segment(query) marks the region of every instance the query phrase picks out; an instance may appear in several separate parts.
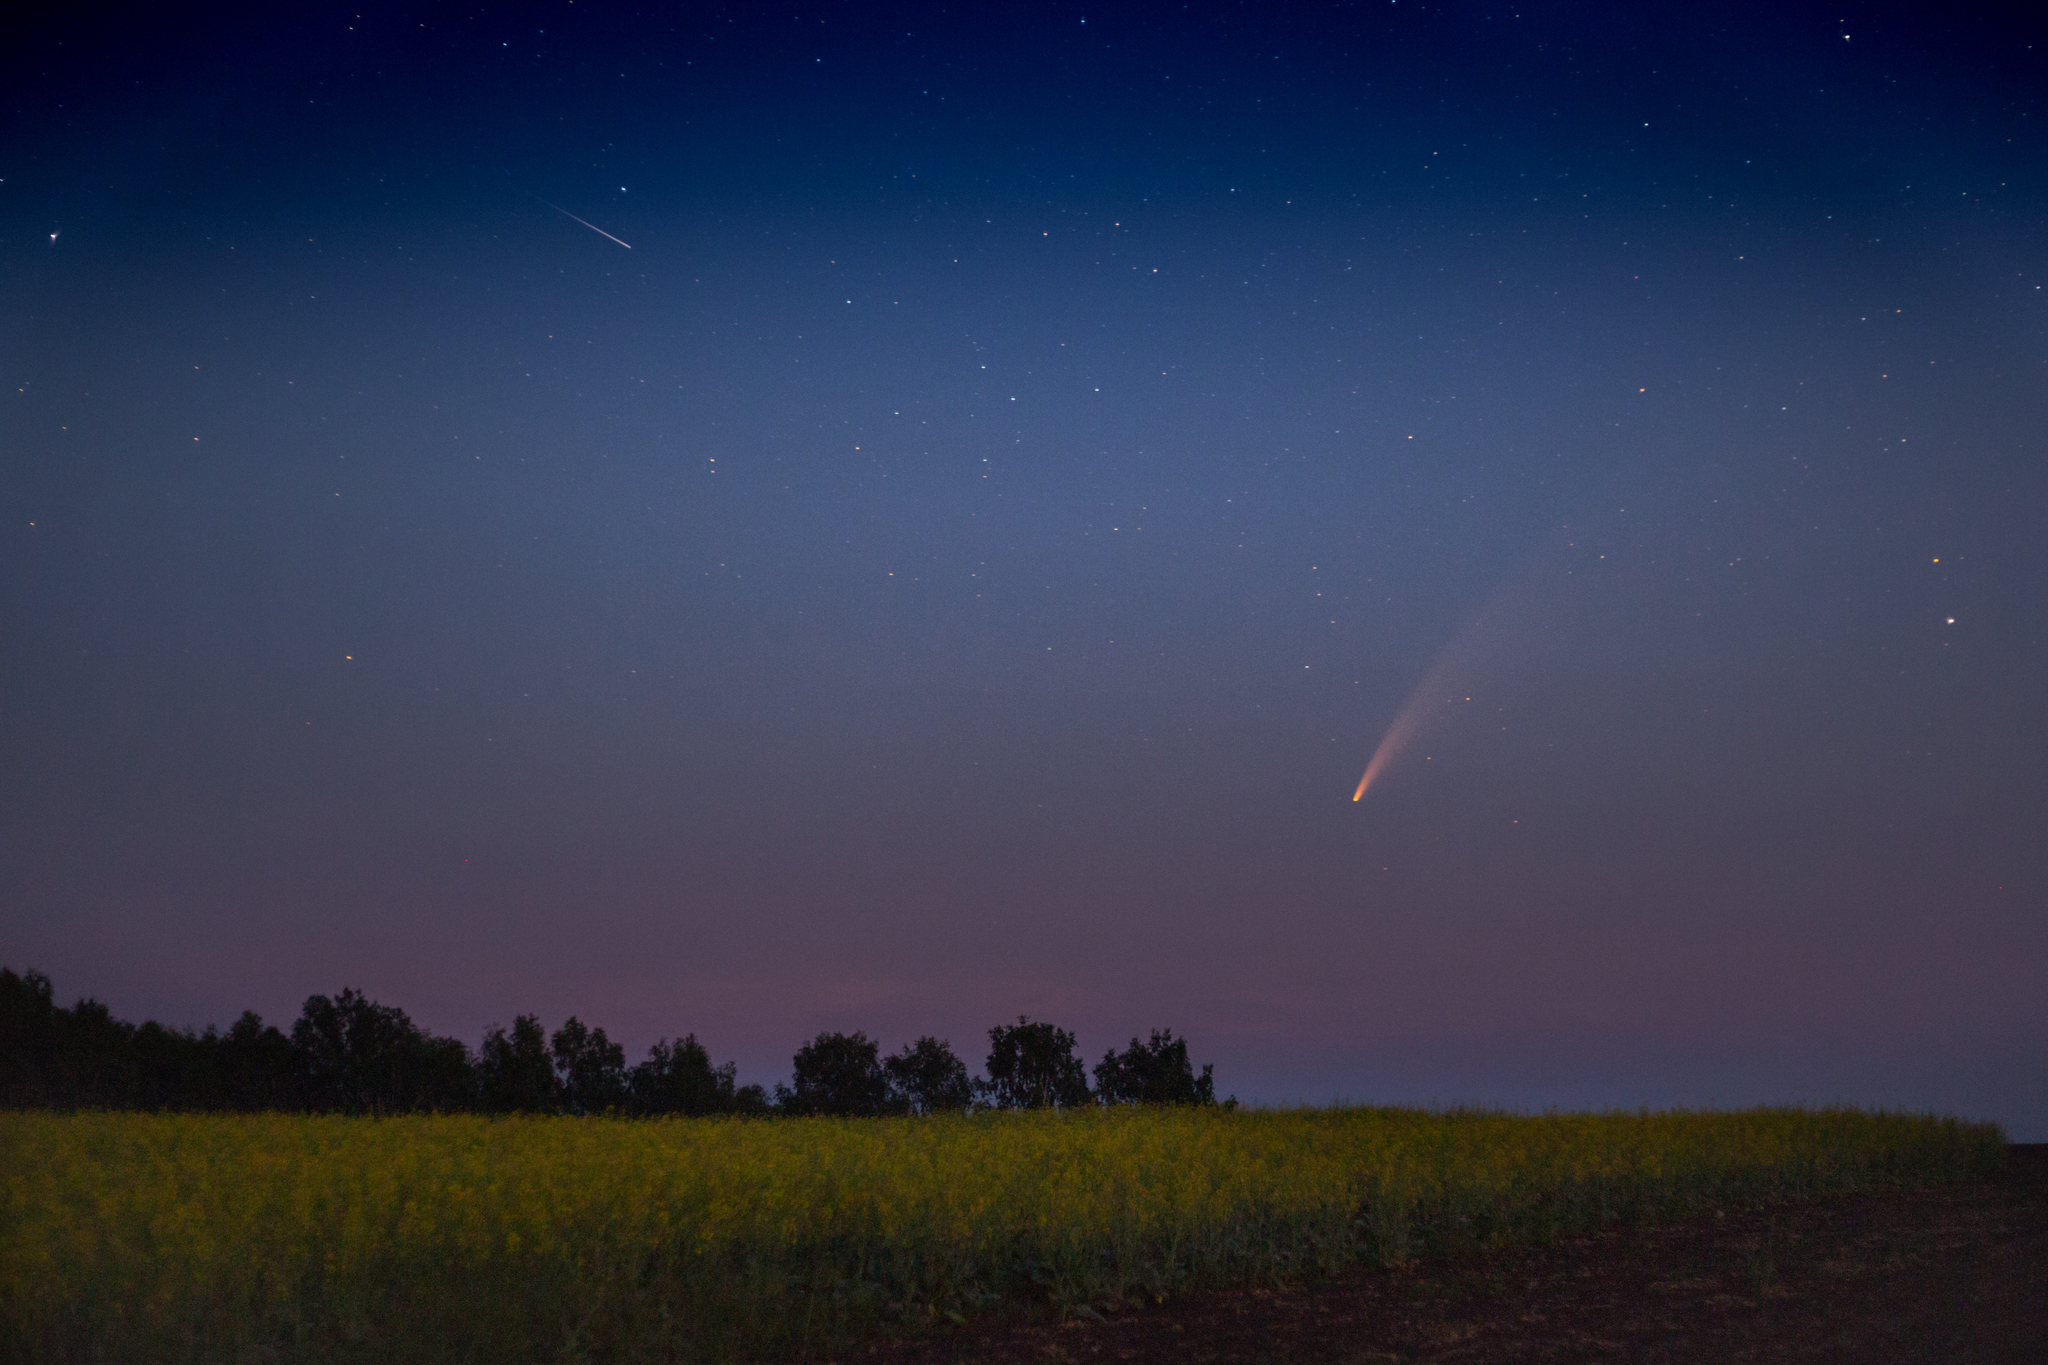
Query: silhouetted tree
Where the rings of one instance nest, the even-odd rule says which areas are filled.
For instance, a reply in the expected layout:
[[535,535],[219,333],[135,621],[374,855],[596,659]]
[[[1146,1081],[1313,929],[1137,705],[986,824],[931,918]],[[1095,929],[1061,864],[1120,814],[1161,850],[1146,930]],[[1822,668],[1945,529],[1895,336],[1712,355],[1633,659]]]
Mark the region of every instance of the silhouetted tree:
[[1017,1025],[998,1025],[989,1030],[991,1049],[986,1065],[988,1080],[980,1087],[995,1107],[1020,1109],[1077,1107],[1091,1102],[1083,1062],[1074,1055],[1075,1039],[1071,1033],[1044,1022],[1033,1022],[1020,1015]]
[[336,998],[310,996],[290,1036],[307,1105],[316,1110],[360,1114],[463,1110],[475,1107],[475,1069],[466,1047],[459,1040],[435,1038],[423,1033],[401,1009],[377,1004],[350,988]]
[[[108,1108],[213,1111],[314,1111],[374,1115],[428,1111],[767,1115],[775,1109],[761,1085],[737,1086],[734,1064],[715,1066],[695,1036],[655,1044],[645,1062],[627,1072],[623,1049],[573,1017],[549,1039],[536,1016],[518,1015],[510,1031],[494,1025],[475,1057],[460,1041],[426,1034],[400,1009],[378,1004],[354,989],[309,997],[289,1036],[247,1011],[225,1032],[122,1022],[99,1002],[83,998],[69,1009],[59,1008],[47,976],[0,967],[0,1108]],[[823,1035],[800,1055],[801,1112],[879,1112],[888,1092],[872,1043],[859,1035]],[[863,1045],[868,1084],[859,1085]],[[850,1046],[854,1066],[841,1065]]]
[[1134,1037],[1125,1052],[1109,1051],[1094,1069],[1097,1095],[1104,1104],[1214,1104],[1213,1064],[1205,1064],[1198,1079],[1192,1069],[1185,1040],[1175,1038],[1170,1030],[1152,1030],[1148,1044]]
[[885,1112],[889,1101],[889,1086],[878,1057],[878,1044],[860,1032],[848,1034],[824,1032],[798,1050],[793,1059],[793,1085],[777,1088],[778,1107],[792,1115],[875,1116]]
[[106,1004],[84,997],[67,1011],[58,1011],[60,1025],[55,1071],[57,1081],[55,1103],[64,1107],[111,1108],[140,1107],[140,1074],[134,1041],[135,1027],[113,1018]]
[[627,1080],[633,1113],[650,1115],[673,1114],[693,1117],[734,1112],[736,1101],[736,1065],[730,1062],[714,1067],[704,1046],[691,1035],[672,1043],[663,1038],[651,1047],[647,1059],[633,1068]]
[[968,1110],[974,1101],[974,1089],[965,1065],[953,1052],[948,1042],[927,1036],[919,1039],[882,1063],[891,1088],[891,1108],[916,1115]]
[[594,1115],[618,1110],[625,1102],[627,1094],[623,1046],[609,1042],[602,1028],[588,1029],[572,1015],[550,1040],[565,1109],[572,1114]]
[[202,1034],[149,1022],[138,1026],[114,1019],[104,1004],[85,998],[69,1009],[56,1007],[49,978],[33,970],[21,975],[0,967],[0,1107],[84,1107],[216,1111],[296,1108],[300,1104],[292,1045],[277,1029],[264,1027],[258,1015],[247,1012],[225,1036],[210,1026]]
[[517,1015],[510,1033],[498,1025],[487,1031],[481,1043],[477,1065],[481,1108],[491,1113],[556,1113],[561,1108],[561,1088],[542,1025],[535,1015]]
[[65,1013],[55,1005],[51,982],[45,974],[31,969],[21,976],[8,968],[0,968],[0,1108],[29,1108],[53,1106],[71,1102],[61,1093],[66,1087],[58,1072]]
[[416,1049],[411,1059],[412,1093],[410,1099],[410,1108],[440,1113],[473,1112],[477,1106],[474,1056],[465,1043],[453,1037],[437,1037],[422,1032],[417,1035]]
[[127,1107],[145,1110],[193,1110],[216,1111],[226,1108],[225,1080],[218,1051],[219,1034],[210,1028],[205,1036],[171,1028],[154,1021],[146,1021],[130,1031],[128,1041],[134,1060],[135,1086]]
[[290,1041],[277,1027],[265,1024],[257,1013],[246,1010],[215,1044],[224,1076],[223,1097],[224,1107],[245,1112],[278,1112],[298,1108],[301,1103],[293,1065],[293,1051]]

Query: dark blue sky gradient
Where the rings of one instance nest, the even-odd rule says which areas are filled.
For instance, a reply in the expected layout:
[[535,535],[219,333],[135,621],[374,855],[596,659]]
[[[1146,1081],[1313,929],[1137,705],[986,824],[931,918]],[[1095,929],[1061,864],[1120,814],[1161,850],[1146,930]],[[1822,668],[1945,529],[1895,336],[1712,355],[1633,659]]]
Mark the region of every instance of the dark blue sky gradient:
[[[1843,1101],[1956,1110],[2048,1138],[2048,731],[2044,703],[2048,392],[2048,80],[2039,31],[1871,8],[1458,5],[672,9],[588,3],[223,10],[137,28],[85,14],[16,33],[0,75],[0,400],[0,958],[135,1017],[199,1024],[353,985],[467,1040],[518,1012],[582,1016],[632,1046],[688,1031],[765,1082],[820,1028],[946,1036],[975,1061],[987,1026],[1025,1012],[1076,1029],[1088,1054],[1171,1025],[1240,1097],[1578,1106]],[[1422,730],[1362,802],[1348,799],[1367,758],[1426,676]]]

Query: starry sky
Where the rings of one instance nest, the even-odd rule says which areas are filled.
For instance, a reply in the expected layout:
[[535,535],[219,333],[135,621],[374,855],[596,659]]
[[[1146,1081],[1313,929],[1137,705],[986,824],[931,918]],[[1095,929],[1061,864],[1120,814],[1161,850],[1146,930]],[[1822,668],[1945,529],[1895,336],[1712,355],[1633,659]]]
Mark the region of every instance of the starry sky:
[[[0,42],[0,959],[133,1017],[197,1026],[355,986],[471,1043],[491,1022],[579,1015],[630,1047],[688,1031],[765,1083],[820,1029],[947,1037],[975,1064],[988,1026],[1025,1013],[1075,1030],[1087,1055],[1170,1026],[1240,1099],[1579,1107],[1841,1102],[1954,1111],[2048,1139],[2048,523],[2048,30],[1873,6],[1352,5],[362,4],[124,18],[78,8]],[[1359,776],[1391,728],[1401,740],[1357,802]]]

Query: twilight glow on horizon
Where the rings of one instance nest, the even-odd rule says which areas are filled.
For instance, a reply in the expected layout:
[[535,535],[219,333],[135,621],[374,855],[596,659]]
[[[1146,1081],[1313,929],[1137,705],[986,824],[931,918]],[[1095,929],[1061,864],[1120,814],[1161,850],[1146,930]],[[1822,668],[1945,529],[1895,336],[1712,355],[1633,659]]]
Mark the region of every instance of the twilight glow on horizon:
[[1883,7],[1493,5],[633,7],[561,4],[236,7],[116,26],[87,15],[40,18],[0,55],[10,117],[0,143],[0,961],[130,1018],[201,1027],[353,986],[471,1044],[494,1022],[575,1015],[639,1051],[686,1032],[763,1084],[821,1029],[946,1038],[974,1065],[990,1026],[1028,1015],[1076,1032],[1085,1056],[1170,1027],[1240,1100],[1583,1107],[1847,1102],[1998,1119],[2017,1141],[2048,1139],[2048,291],[2048,46],[2037,23]]

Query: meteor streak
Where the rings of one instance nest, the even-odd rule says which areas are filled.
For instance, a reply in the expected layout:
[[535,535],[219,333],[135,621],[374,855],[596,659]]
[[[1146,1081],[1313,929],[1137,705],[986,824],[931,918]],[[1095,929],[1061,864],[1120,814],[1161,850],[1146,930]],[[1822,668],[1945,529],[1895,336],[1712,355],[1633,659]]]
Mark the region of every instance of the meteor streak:
[[627,249],[632,249],[631,245],[591,223],[546,200],[539,200],[544,204],[569,218],[611,240]]

